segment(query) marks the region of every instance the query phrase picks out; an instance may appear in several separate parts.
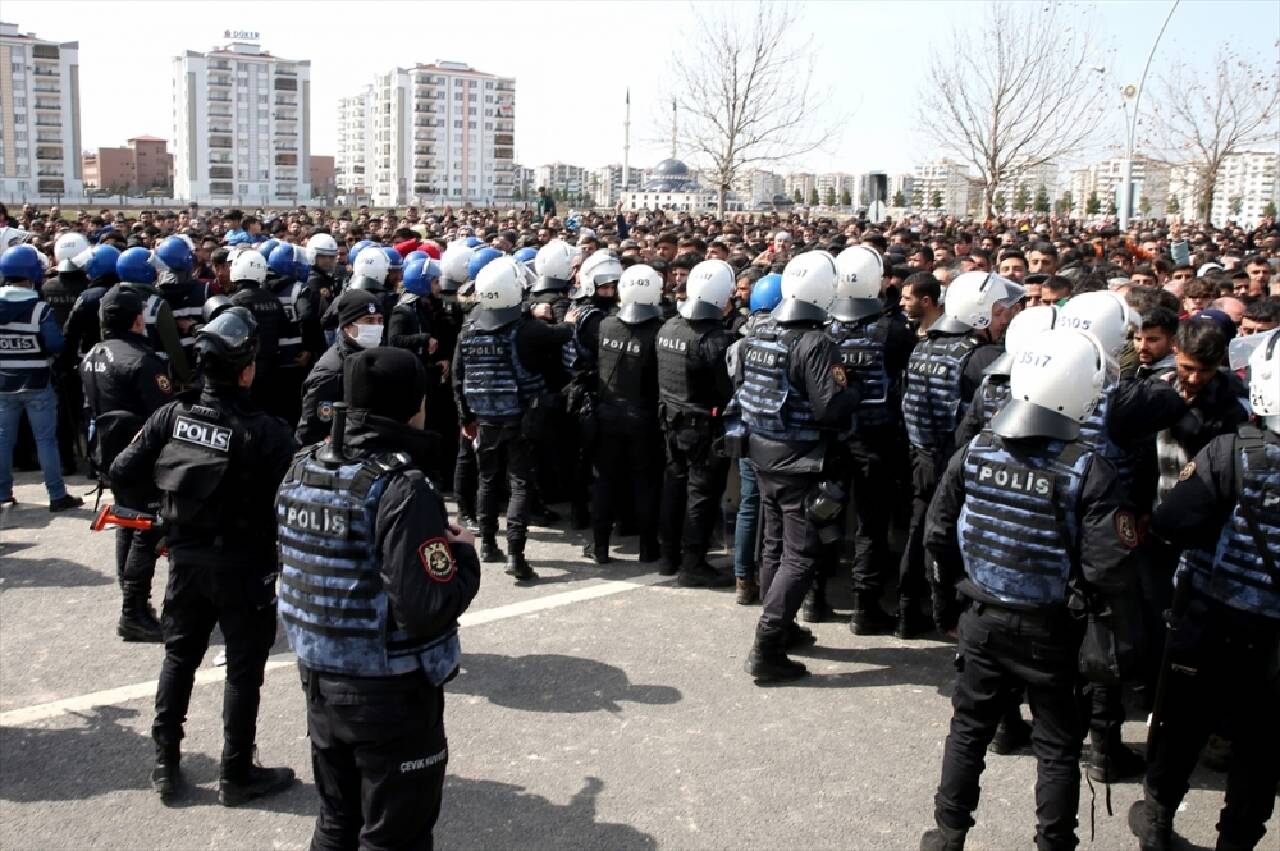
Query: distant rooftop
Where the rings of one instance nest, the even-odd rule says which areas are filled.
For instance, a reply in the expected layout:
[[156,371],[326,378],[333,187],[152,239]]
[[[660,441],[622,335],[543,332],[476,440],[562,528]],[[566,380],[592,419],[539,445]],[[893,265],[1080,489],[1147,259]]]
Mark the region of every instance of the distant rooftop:
[[169,140],[162,138],[149,135],[139,135],[141,136],[132,137],[127,140],[129,142],[139,141],[148,142],[166,142]]

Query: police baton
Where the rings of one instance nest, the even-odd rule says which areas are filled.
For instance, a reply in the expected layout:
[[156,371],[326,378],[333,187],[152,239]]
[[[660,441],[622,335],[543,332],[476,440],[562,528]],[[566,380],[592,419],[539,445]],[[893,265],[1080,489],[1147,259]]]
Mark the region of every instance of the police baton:
[[1173,637],[1189,605],[1192,595],[1192,586],[1190,580],[1190,569],[1178,572],[1170,609],[1165,613],[1166,629],[1165,639],[1149,724],[1146,751],[1146,760],[1149,765],[1155,758],[1156,749],[1161,736],[1164,711],[1172,665],[1172,655]]

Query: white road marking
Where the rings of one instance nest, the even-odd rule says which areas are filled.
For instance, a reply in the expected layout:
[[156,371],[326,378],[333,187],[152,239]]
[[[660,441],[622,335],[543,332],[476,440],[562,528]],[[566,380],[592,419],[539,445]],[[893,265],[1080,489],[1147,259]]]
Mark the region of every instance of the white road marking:
[[[646,587],[661,577],[646,577],[635,581],[612,580],[572,590],[464,614],[460,621],[462,627],[477,626]],[[0,713],[0,726],[19,726],[50,719],[62,714],[86,711],[98,706],[115,705],[155,695],[157,680],[150,680],[19,708]],[[198,669],[194,680],[196,686],[225,681],[225,667]],[[265,666],[265,673],[285,668],[296,668],[296,658],[293,653],[284,653],[269,659]]]

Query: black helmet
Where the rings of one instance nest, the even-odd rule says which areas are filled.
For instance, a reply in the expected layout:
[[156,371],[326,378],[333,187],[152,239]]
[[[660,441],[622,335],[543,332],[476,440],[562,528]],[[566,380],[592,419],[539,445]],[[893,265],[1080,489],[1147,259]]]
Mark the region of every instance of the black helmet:
[[219,294],[211,297],[205,301],[202,310],[203,321],[206,325],[218,316],[233,304],[232,300],[227,296]]
[[257,324],[252,315],[246,308],[239,306],[230,306],[219,312],[215,318],[198,331],[194,348],[197,361],[206,377],[215,382],[233,382],[254,359],[258,350]]

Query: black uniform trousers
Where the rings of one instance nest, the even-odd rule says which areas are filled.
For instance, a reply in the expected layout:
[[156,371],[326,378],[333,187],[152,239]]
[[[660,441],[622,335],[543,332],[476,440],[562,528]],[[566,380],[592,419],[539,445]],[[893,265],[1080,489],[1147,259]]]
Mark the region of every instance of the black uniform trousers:
[[353,678],[314,672],[300,666],[304,691],[307,695],[307,722],[315,780],[321,803],[310,847],[316,851],[432,849],[432,832],[440,812],[448,755],[443,719],[444,689],[433,685],[420,673],[391,677]]
[[69,370],[67,375],[55,370],[55,391],[58,404],[57,419],[57,439],[61,461],[64,469],[69,469],[75,465],[78,457],[86,453],[81,448],[85,439],[85,432],[83,420],[84,403],[82,382],[78,370]]
[[515,553],[522,553],[527,536],[529,506],[528,499],[533,470],[533,451],[531,441],[523,434],[521,420],[510,422],[479,422],[478,437],[475,453],[479,472],[478,507],[482,536],[496,536],[498,508],[503,488],[504,474],[511,490],[507,508],[507,541]]
[[758,638],[780,639],[792,625],[813,580],[821,547],[817,528],[808,517],[805,502],[821,479],[820,475],[780,475],[763,471],[756,466],[761,508],[760,586],[763,608],[757,632]]
[[666,458],[661,506],[660,543],[663,558],[677,564],[695,565],[704,559],[709,548],[713,528],[720,514],[720,502],[726,486],[728,474],[728,460],[712,454],[712,431],[710,419],[704,416],[679,414],[675,420],[667,422],[664,435]]
[[456,497],[459,513],[464,516],[473,518],[477,517],[477,505],[479,476],[475,443],[460,434],[453,473],[453,489]]
[[954,712],[945,746],[940,785],[935,797],[935,816],[939,825],[967,831],[974,823],[972,813],[977,808],[985,754],[1005,710],[1011,687],[1024,686],[1033,714],[1032,746],[1037,759],[1036,805],[1037,819],[1037,845],[1040,850],[1075,848],[1080,773],[1079,764],[1084,721],[1076,688],[1080,631],[1065,610],[1028,613],[974,602],[962,615],[959,624],[958,676],[952,701]]
[[885,428],[862,428],[847,440],[845,448],[857,526],[853,539],[852,583],[854,591],[878,594],[882,590],[889,567],[888,529],[892,518],[895,501],[892,488],[894,456],[898,439],[893,427]]
[[1197,595],[1168,639],[1171,662],[1162,713],[1162,722],[1155,753],[1149,754],[1145,788],[1159,805],[1175,811],[1189,788],[1188,781],[1208,736],[1226,724],[1233,740],[1223,809],[1218,824],[1219,835],[1237,847],[1252,848],[1263,836],[1274,807],[1280,767],[1280,622],[1237,610]]
[[274,598],[274,562],[250,569],[245,558],[227,555],[221,563],[207,555],[171,549],[169,580],[161,619],[165,641],[165,653],[156,693],[156,714],[152,732],[159,754],[177,751],[181,740],[196,671],[204,657],[214,625],[222,626],[227,659],[223,706],[224,736],[222,778],[242,781],[252,763],[260,694],[265,664],[276,636],[276,608]]
[[306,367],[294,365],[278,366],[270,371],[269,379],[261,385],[270,392],[265,394],[261,402],[263,409],[269,413],[284,420],[291,425],[298,423],[301,417],[303,388],[306,378],[316,361],[312,359],[311,364]]
[[[122,589],[128,594],[131,590],[149,597],[158,556],[157,549],[163,538],[163,532],[157,529],[137,530],[122,527],[116,529],[116,555],[117,577]],[[155,512],[158,506],[156,502],[142,495],[123,488],[114,488],[113,492],[119,506],[145,512]]]
[[949,460],[949,456],[939,451],[912,446],[910,450],[912,479],[912,499],[907,539],[900,563],[899,574],[899,597],[914,601],[929,599],[929,584],[925,567],[926,554],[923,542],[925,519],[942,471]]
[[595,480],[591,511],[597,538],[607,538],[615,522],[622,519],[622,511],[628,507],[642,541],[657,541],[661,473],[663,461],[662,436],[656,425],[631,427],[600,417],[594,449]]

